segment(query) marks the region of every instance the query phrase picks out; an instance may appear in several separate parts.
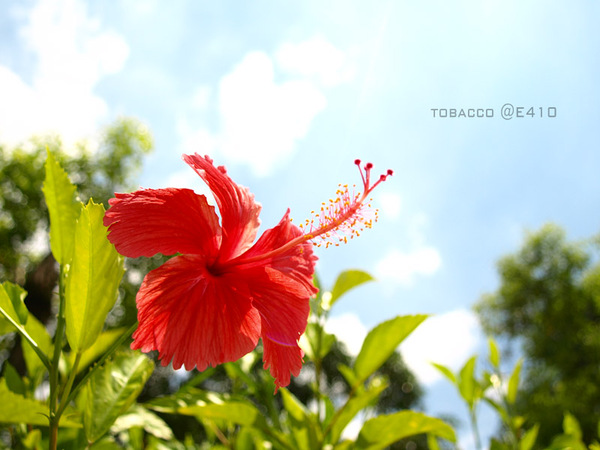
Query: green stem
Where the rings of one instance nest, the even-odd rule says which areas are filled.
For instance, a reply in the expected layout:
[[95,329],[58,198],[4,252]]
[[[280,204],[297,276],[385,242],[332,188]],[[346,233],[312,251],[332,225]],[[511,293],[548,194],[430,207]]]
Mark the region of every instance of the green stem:
[[61,392],[60,397],[59,407],[57,413],[59,419],[69,402],[67,400],[67,399],[72,387],[82,355],[82,351],[79,351],[76,355],[69,377]]
[[47,356],[43,352],[38,345],[22,326],[15,321],[1,306],[0,308],[0,313],[15,327],[16,331],[20,334],[22,338],[26,340],[33,349],[44,365],[50,372],[51,369],[51,363]]
[[477,418],[475,412],[475,408],[469,410],[472,428],[475,441],[475,445],[477,450],[481,450],[482,449],[480,436],[479,433],[477,423]]
[[65,328],[65,301],[64,288],[65,275],[62,264],[60,267],[59,290],[59,310],[57,320],[57,326],[55,334],[53,359],[49,371],[50,392],[49,405],[49,411],[50,415],[49,419],[50,433],[50,450],[55,450],[57,445],[58,428],[60,416],[57,412],[59,388],[59,365],[63,344],[63,339]]

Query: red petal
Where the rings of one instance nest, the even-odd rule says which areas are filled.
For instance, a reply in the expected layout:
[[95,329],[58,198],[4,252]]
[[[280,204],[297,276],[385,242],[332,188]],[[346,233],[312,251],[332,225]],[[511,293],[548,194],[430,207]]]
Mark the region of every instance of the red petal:
[[[264,358],[265,366],[270,368],[278,386],[286,386],[289,382],[290,373],[297,375],[302,365],[302,354],[297,343],[306,326],[310,308],[308,299],[318,292],[312,282],[315,260],[311,244],[305,243],[291,248],[281,254],[267,260],[239,267],[239,271],[250,287],[253,306],[259,311],[261,318],[261,334],[265,348]],[[257,254],[263,254],[280,247],[301,234],[301,230],[289,221],[288,212],[277,226],[266,231],[252,248],[242,258],[251,257]]]
[[220,239],[220,231],[214,207],[208,205],[205,196],[195,194],[192,190],[169,188],[167,189],[146,189],[127,194],[115,194],[115,198],[109,200],[110,207],[104,216],[104,225],[109,227],[109,239],[115,246],[118,252],[128,257],[151,256],[157,253],[172,255],[178,253],[203,255],[208,259],[214,259],[218,251]]
[[263,353],[264,369],[270,369],[271,375],[275,378],[276,389],[289,385],[291,376],[298,376],[302,367],[302,362],[303,354],[301,349],[297,346],[285,346],[274,342],[268,339],[263,338]]
[[195,366],[200,370],[238,359],[255,348],[259,335],[260,320],[257,311],[253,308],[247,291],[234,285],[228,277],[215,277],[206,270],[205,261],[198,256],[176,256],[146,276],[137,296],[139,326],[134,335],[133,349],[140,349],[145,352],[157,350],[164,366],[173,360],[173,367],[178,370],[183,364],[188,371]]
[[261,209],[261,205],[254,201],[254,195],[245,187],[237,185],[227,174],[223,166],[215,168],[211,159],[207,156],[202,157],[197,154],[194,155],[183,155],[184,161],[192,167],[203,179],[208,185],[214,195],[221,215],[223,234],[223,239],[219,256],[219,260],[223,262],[236,257],[249,248],[255,239],[260,222],[258,217]]

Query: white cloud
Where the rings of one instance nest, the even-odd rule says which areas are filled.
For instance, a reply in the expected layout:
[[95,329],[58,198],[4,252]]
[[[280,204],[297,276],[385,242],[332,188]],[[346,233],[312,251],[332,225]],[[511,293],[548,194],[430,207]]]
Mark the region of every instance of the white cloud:
[[404,286],[410,286],[414,283],[417,276],[431,276],[440,268],[442,261],[440,254],[436,248],[429,246],[420,246],[408,252],[402,252],[396,249],[391,250],[375,267],[375,271],[379,278],[383,279],[387,279]]
[[221,119],[221,127],[219,135],[219,149],[226,158],[250,165],[257,176],[264,176],[270,172],[293,152],[296,142],[307,134],[310,124],[319,111],[325,108],[327,102],[324,95],[311,83],[305,80],[294,80],[276,84],[272,60],[264,52],[253,52],[246,55],[242,61],[228,74],[221,79],[218,96],[218,107]]
[[341,315],[329,318],[325,324],[325,328],[328,333],[333,334],[346,345],[350,354],[354,356],[358,355],[364,340],[367,334],[367,329],[362,323],[360,319],[356,314],[348,312]]
[[314,119],[328,104],[323,88],[349,80],[352,72],[343,52],[321,37],[296,44],[287,43],[280,46],[273,57],[261,51],[248,52],[231,71],[222,77],[216,89],[205,86],[198,87],[191,99],[190,105],[195,112],[205,112],[212,106],[216,106],[218,114],[218,125],[215,131],[202,128],[193,129],[183,118],[180,122],[179,133],[182,138],[185,152],[196,151],[203,153],[213,150],[219,151],[229,161],[249,165],[256,176],[265,176],[287,161],[294,151],[298,141],[306,136]]
[[401,347],[401,352],[406,363],[415,374],[420,382],[428,386],[438,381],[443,377],[438,370],[431,366],[431,362],[442,364],[456,371],[471,357],[481,339],[481,332],[477,319],[473,313],[464,309],[460,309],[428,318],[408,337]]
[[77,0],[39,0],[28,13],[28,22],[20,31],[24,46],[33,52],[37,59],[30,84],[8,68],[0,66],[0,139],[13,145],[28,138],[33,134],[48,133],[59,133],[66,143],[70,144],[94,132],[101,120],[105,119],[108,113],[108,107],[105,101],[92,91],[102,77],[121,71],[129,54],[129,48],[121,36],[111,31],[103,30],[99,22],[89,17],[84,3]]
[[321,36],[316,36],[309,40],[298,43],[283,43],[275,53],[275,59],[278,66],[287,73],[300,75],[306,77],[313,77],[321,84],[328,86],[333,86],[341,83],[350,81],[354,76],[354,69],[347,59],[344,53]]

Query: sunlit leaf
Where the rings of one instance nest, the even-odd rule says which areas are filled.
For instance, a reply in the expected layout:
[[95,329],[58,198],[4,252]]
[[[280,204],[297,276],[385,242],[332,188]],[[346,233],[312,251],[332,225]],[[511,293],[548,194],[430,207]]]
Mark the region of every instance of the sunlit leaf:
[[130,408],[137,398],[154,368],[154,363],[141,353],[126,352],[117,354],[102,367],[95,371],[88,381],[82,393],[84,401],[83,421],[86,437],[90,442],[94,442],[107,432],[118,417]]
[[475,378],[475,366],[477,357],[473,356],[468,360],[460,371],[458,379],[458,388],[461,395],[468,405],[470,409],[473,409],[477,399],[477,381]]
[[357,394],[349,400],[347,405],[339,412],[331,429],[330,435],[328,440],[333,444],[338,443],[343,431],[359,412],[368,406],[374,404],[381,393],[388,385],[388,384],[378,379],[365,390]]
[[500,354],[498,348],[494,339],[490,337],[489,339],[488,337],[488,343],[490,352],[489,359],[494,368],[498,369],[499,368],[500,360]]
[[81,203],[76,200],[76,188],[70,181],[66,173],[55,159],[49,150],[45,166],[46,174],[42,190],[43,190],[50,217],[50,240],[52,253],[57,261],[61,264],[68,264],[72,258],[75,235],[75,226],[81,207]]
[[348,270],[341,273],[338,277],[334,285],[334,287],[331,293],[330,306],[333,306],[346,292],[366,282],[373,280],[373,277],[369,274],[360,270]]
[[521,369],[523,361],[519,360],[516,365],[509,379],[506,397],[507,401],[510,405],[514,404],[516,400],[519,382],[520,374]]
[[536,424],[524,434],[519,443],[519,450],[530,450],[534,445],[537,438],[538,433],[539,429],[539,424]]
[[[23,325],[26,323],[28,316],[28,311],[24,303],[26,292],[19,286],[7,281],[0,285],[0,307],[17,323]],[[15,329],[11,323],[0,314],[0,335],[15,331]]]
[[455,374],[447,367],[437,363],[431,362],[432,366],[439,370],[442,374],[456,386],[457,384],[457,380]]
[[107,239],[107,229],[103,226],[104,207],[90,201],[82,210],[75,231],[75,239],[74,254],[65,290],[65,309],[67,338],[73,352],[79,352],[91,347],[101,332],[107,315],[117,299],[118,287],[124,271],[122,258]]
[[394,352],[400,343],[421,323],[426,319],[427,315],[415,315],[413,316],[400,316],[382,323],[377,326],[369,332],[355,361],[354,369],[358,382],[363,382],[379,368]]
[[564,433],[574,437],[579,440],[582,438],[582,433],[580,425],[576,417],[569,413],[570,412],[565,412],[563,422],[563,427]]
[[116,433],[127,430],[134,427],[138,427],[142,428],[147,432],[161,439],[168,440],[173,438],[173,433],[170,427],[159,416],[148,410],[140,405],[135,405],[124,414],[118,417],[111,428],[111,432]]
[[430,417],[418,412],[410,411],[401,411],[388,415],[381,415],[365,422],[359,434],[356,444],[357,448],[370,450],[381,449],[404,438],[420,434],[431,434],[441,438],[453,442],[457,441],[453,428],[439,419]]
[[[3,405],[0,409],[0,423],[22,423],[41,426],[48,426],[48,408],[46,404],[32,399],[26,398],[9,390],[4,382],[0,382],[0,405]],[[60,422],[60,427],[81,427],[81,424],[68,417],[63,417]]]

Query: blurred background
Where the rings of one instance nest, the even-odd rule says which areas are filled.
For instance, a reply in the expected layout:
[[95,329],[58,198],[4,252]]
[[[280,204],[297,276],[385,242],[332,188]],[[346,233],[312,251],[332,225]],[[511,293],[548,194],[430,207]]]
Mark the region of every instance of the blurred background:
[[[424,391],[422,406],[430,415],[453,415],[462,425],[458,430],[464,449],[473,447],[464,409],[450,384],[428,362],[434,361],[458,370],[473,353],[487,353],[485,334],[501,336],[510,363],[529,347],[520,327],[498,319],[510,317],[496,293],[516,279],[496,265],[500,258],[527,248],[540,257],[527,259],[526,252],[515,264],[535,279],[556,280],[556,271],[544,271],[571,242],[592,243],[600,222],[600,114],[599,5],[591,2],[493,1],[257,2],[155,1],[88,2],[81,0],[6,1],[0,5],[0,137],[2,172],[3,278],[25,282],[25,273],[38,266],[49,249],[37,225],[44,217],[28,217],[29,229],[15,229],[16,212],[26,201],[18,196],[9,169],[16,158],[33,171],[18,175],[32,180],[44,164],[39,142],[51,143],[77,162],[67,169],[96,183],[87,195],[109,198],[111,190],[178,186],[207,192],[199,177],[181,161],[181,153],[209,154],[237,183],[248,186],[262,206],[262,230],[275,225],[289,207],[296,222],[301,222],[324,201],[333,197],[338,183],[361,184],[353,159],[373,162],[376,175],[392,168],[395,174],[373,192],[373,207],[379,209],[379,223],[346,246],[317,249],[322,286],[330,290],[339,271],[353,268],[365,270],[377,279],[348,294],[330,313],[328,329],[346,343],[349,354],[356,354],[367,331],[381,321],[399,314],[425,313],[433,315],[399,349]],[[585,258],[566,271],[576,285],[598,257],[577,247]],[[498,424],[483,409],[480,424],[485,438],[497,432]],[[598,338],[598,312],[594,310],[582,341]],[[9,261],[10,247],[30,255],[27,260]],[[588,392],[596,412],[600,414],[599,392]],[[144,272],[129,271],[130,282],[140,281]],[[576,323],[567,321],[565,327],[575,333]],[[600,305],[595,292],[590,303]]]

